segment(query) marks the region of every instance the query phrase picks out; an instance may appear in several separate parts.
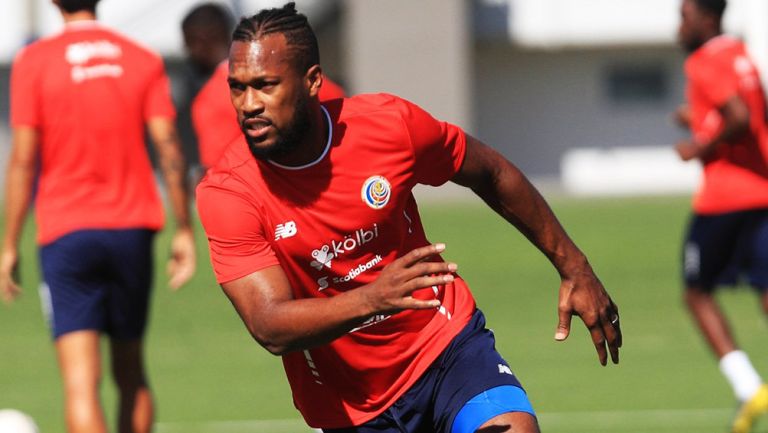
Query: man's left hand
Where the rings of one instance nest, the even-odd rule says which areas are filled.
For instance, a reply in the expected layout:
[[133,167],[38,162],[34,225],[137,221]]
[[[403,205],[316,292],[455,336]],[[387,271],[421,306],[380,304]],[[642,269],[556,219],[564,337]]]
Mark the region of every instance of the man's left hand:
[[614,364],[619,364],[619,349],[622,345],[622,336],[618,311],[618,307],[612,300],[597,277],[590,271],[584,271],[571,278],[564,278],[560,286],[558,310],[559,314],[559,322],[555,336],[556,340],[561,341],[565,340],[570,332],[571,317],[575,315],[580,317],[589,331],[594,345],[598,354],[600,362],[604,367],[607,363],[607,354],[610,353],[611,359]]

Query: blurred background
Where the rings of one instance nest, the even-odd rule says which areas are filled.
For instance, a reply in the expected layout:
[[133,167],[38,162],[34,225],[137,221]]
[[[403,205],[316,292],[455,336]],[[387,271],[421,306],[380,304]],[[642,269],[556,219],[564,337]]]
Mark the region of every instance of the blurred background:
[[[574,319],[574,335],[564,344],[551,342],[556,323],[557,275],[544,257],[482,204],[449,187],[418,192],[431,201],[421,208],[430,239],[450,245],[445,255],[458,263],[497,334],[499,348],[524,382],[546,432],[724,432],[735,407],[733,396],[680,302],[679,253],[691,193],[698,183],[699,164],[679,162],[671,146],[685,134],[673,125],[669,116],[684,99],[683,52],[675,43],[680,1],[665,0],[297,0],[298,9],[310,17],[321,43],[321,62],[327,74],[350,93],[392,92],[418,103],[439,118],[459,124],[509,157],[542,189],[566,228],[584,251],[621,308],[626,345],[619,368],[600,368],[584,328]],[[159,403],[158,432],[307,432],[293,406],[279,360],[254,344],[213,279],[204,238],[198,227],[200,270],[189,287],[173,295],[166,289],[161,264],[167,254],[167,235],[158,238],[158,274],[148,341],[148,361]],[[33,415],[45,433],[62,431],[61,394],[54,356],[35,290],[39,282],[32,227],[26,228],[20,281],[27,292],[14,306],[0,306],[0,407],[15,407]],[[101,21],[161,52],[170,73],[187,155],[197,161],[195,140],[185,114],[194,92],[179,26],[188,9],[202,2],[194,0],[102,0],[98,10]],[[0,166],[5,167],[10,146],[8,123],[8,77],[13,56],[27,42],[62,29],[60,18],[48,0],[0,0]],[[765,343],[765,320],[747,292],[725,291],[722,299],[740,341],[759,370],[768,375],[768,347]],[[725,32],[744,38],[763,72],[768,71],[768,0],[730,0],[725,19]],[[281,5],[283,1],[223,0],[236,16],[251,15],[261,8]],[[107,408],[115,396],[109,383],[104,386]]]
[[[420,104],[438,117],[458,124],[499,149],[535,180],[579,193],[675,192],[688,191],[695,185],[697,166],[679,164],[669,148],[681,134],[669,123],[668,116],[683,99],[682,52],[674,43],[680,7],[677,0],[298,0],[298,7],[310,17],[321,41],[322,63],[327,74],[345,87],[349,93],[389,91]],[[179,25],[184,15],[199,0],[104,0],[98,9],[101,21],[161,52],[173,77],[175,98],[182,112],[191,97],[185,78],[184,49]],[[8,75],[13,55],[28,41],[58,31],[62,25],[56,9],[46,0],[3,1],[0,29],[0,157],[7,155]],[[761,0],[730,0],[725,19],[726,31],[744,38],[763,71],[768,70],[768,2]],[[284,3],[272,0],[222,0],[238,17]],[[188,157],[196,158],[194,136],[184,127]]]

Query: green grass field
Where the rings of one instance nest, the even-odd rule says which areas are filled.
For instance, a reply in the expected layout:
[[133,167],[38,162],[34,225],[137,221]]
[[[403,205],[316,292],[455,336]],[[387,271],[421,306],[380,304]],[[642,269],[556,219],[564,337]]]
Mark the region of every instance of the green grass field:
[[[448,244],[445,256],[459,263],[459,272],[469,283],[496,334],[498,347],[528,390],[544,432],[696,433],[724,432],[735,407],[731,391],[681,305],[678,274],[679,245],[688,211],[687,198],[641,198],[633,199],[556,199],[551,203],[566,228],[588,257],[621,310],[625,344],[619,366],[600,367],[584,326],[576,319],[568,342],[554,342],[558,276],[546,260],[525,239],[479,202],[422,206],[422,214],[430,239]],[[158,403],[158,433],[191,432],[307,432],[292,404],[280,361],[253,342],[212,277],[204,238],[200,238],[200,271],[190,285],[175,294],[166,289],[159,266],[148,341],[148,367]],[[25,295],[12,306],[0,306],[0,407],[18,408],[34,416],[44,433],[63,432],[60,384],[53,351],[39,305],[37,259],[30,230],[25,236],[22,275]],[[749,290],[726,290],[720,295],[739,340],[759,370],[768,376],[768,352],[766,322]],[[114,389],[107,379],[103,388],[109,419],[114,419]],[[158,258],[167,257],[166,237],[160,237],[157,244]],[[768,431],[768,422],[762,422],[758,431]]]

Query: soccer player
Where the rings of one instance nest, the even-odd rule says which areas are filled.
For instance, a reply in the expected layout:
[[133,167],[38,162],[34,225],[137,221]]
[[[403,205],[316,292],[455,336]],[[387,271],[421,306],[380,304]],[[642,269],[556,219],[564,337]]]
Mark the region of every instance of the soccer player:
[[[237,119],[237,115],[230,100],[227,80],[229,68],[226,59],[229,51],[231,30],[234,25],[230,12],[221,4],[208,3],[194,7],[182,21],[182,30],[187,51],[191,63],[210,77],[201,88],[192,101],[191,112],[192,124],[197,138],[201,165],[205,169],[214,165],[229,143],[239,138],[242,134]],[[319,97],[321,101],[345,97],[344,91],[340,86],[326,78],[321,89]]]
[[35,206],[41,264],[45,286],[44,296],[64,387],[66,425],[69,432],[107,432],[99,397],[99,383],[101,379],[100,333],[108,334],[111,353],[111,368],[119,394],[119,432],[150,432],[153,416],[153,402],[143,363],[143,337],[146,325],[153,265],[152,248],[153,234],[163,226],[163,208],[144,142],[145,125],[156,148],[176,221],[169,266],[170,286],[176,289],[191,277],[195,266],[193,235],[189,222],[188,195],[185,184],[185,166],[174,125],[174,110],[162,59],[156,54],[96,22],[97,0],[54,0],[66,24],[62,32],[35,42],[19,52],[12,66],[11,91],[11,117],[13,144],[6,185],[6,226],[0,259],[0,292],[8,302],[21,290],[11,277],[18,260],[18,242],[39,167]]
[[457,265],[440,259],[446,245],[427,241],[411,189],[418,183],[440,185],[450,180],[470,188],[519,229],[549,258],[561,276],[557,341],[569,335],[572,314],[580,316],[587,326],[601,363],[618,362],[621,339],[618,310],[579,249],[570,240],[539,193],[515,167],[495,151],[450,123],[439,121],[414,104],[387,94],[362,95],[320,103],[317,96],[323,83],[316,38],[305,17],[290,3],[243,19],[236,28],[230,53],[228,81],[244,139],[230,146],[197,187],[198,210],[207,233],[215,275],[253,337],[272,354],[281,355],[296,405],[309,425],[330,433],[501,432],[539,432],[534,410],[508,363],[494,350],[494,339],[464,280],[456,274]]
[[683,160],[699,159],[703,165],[703,182],[693,201],[693,212],[684,246],[683,261],[686,303],[696,323],[719,361],[720,368],[742,405],[733,425],[733,432],[748,432],[757,416],[768,411],[768,389],[744,352],[737,347],[726,320],[714,297],[714,291],[720,284],[735,284],[740,276],[747,276],[750,284],[759,291],[764,311],[768,312],[768,149],[766,141],[766,101],[757,71],[742,42],[721,33],[721,19],[726,6],[725,0],[684,0],[681,8],[680,43],[689,54],[685,64],[688,104],[677,111],[677,121],[690,128],[691,138],[678,143],[676,149]]

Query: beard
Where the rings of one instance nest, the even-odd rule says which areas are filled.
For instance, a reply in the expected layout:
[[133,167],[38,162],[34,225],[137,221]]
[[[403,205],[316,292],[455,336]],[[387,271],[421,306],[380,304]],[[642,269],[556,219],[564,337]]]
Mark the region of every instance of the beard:
[[[299,97],[295,104],[295,110],[293,116],[288,124],[280,129],[276,127],[276,141],[272,146],[266,147],[258,147],[260,141],[252,138],[245,134],[245,138],[251,153],[254,157],[263,160],[274,159],[289,154],[297,148],[308,132],[310,127],[310,116],[307,98]],[[246,129],[245,125],[241,122],[241,129],[245,133]]]

